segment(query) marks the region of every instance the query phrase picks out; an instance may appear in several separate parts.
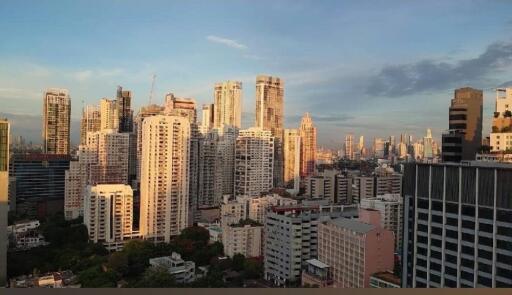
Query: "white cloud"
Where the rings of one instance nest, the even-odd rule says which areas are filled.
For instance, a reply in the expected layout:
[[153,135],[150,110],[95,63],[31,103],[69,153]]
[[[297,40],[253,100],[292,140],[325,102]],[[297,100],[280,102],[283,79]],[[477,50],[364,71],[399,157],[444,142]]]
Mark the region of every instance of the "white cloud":
[[79,71],[77,72],[73,75],[76,80],[80,82],[83,82],[89,79],[93,76],[93,71],[89,70],[85,70],[83,71]]
[[249,48],[245,45],[240,43],[235,40],[224,38],[212,35],[208,35],[206,39],[211,42],[221,44],[232,48],[239,49],[243,50]]

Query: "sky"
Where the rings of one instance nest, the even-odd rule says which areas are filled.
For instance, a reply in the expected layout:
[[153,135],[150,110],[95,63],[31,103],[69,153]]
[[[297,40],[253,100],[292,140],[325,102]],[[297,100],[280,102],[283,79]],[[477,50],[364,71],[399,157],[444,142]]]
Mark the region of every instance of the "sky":
[[171,92],[180,97],[193,97],[199,105],[213,102],[213,86],[216,81],[237,80],[243,83],[243,128],[254,125],[256,75],[264,74],[281,77],[285,84],[285,128],[298,128],[303,113],[310,112],[317,128],[319,145],[331,148],[340,148],[346,134],[365,135],[366,145],[371,145],[373,138],[406,133],[422,138],[429,127],[437,139],[448,126],[448,107],[455,88],[469,86],[484,90],[484,135],[489,132],[495,97],[494,89],[512,83],[512,1],[420,1],[394,0],[341,1],[335,0],[309,1],[302,0],[174,1],[91,0],[87,1],[6,0],[0,2],[0,115],[12,120],[12,134],[26,137],[35,142],[40,141],[41,116],[44,90],[51,87],[68,88],[72,101],[72,141],[77,143],[79,135],[78,123],[83,104],[97,104],[102,97],[115,97],[117,84],[132,91],[135,112],[143,105],[148,104],[152,75],[156,75],[153,103],[162,103],[166,93]]

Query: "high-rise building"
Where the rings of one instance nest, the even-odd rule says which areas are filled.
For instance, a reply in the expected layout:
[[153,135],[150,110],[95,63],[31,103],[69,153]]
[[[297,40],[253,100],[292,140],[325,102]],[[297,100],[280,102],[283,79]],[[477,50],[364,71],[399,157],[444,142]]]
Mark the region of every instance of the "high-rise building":
[[404,227],[402,265],[402,287],[454,287],[512,287],[512,274],[511,270],[512,260],[512,203],[510,197],[512,193],[512,171],[510,165],[484,162],[467,162],[463,164],[448,163],[442,164],[407,164],[404,169]]
[[496,91],[496,100],[494,116],[492,122],[492,131],[490,135],[490,140],[491,152],[496,153],[506,153],[512,150],[512,88],[498,88]]
[[87,138],[87,134],[91,132],[95,132],[100,131],[101,127],[101,120],[100,111],[98,107],[93,105],[87,105],[83,111],[80,126],[80,144],[86,144]]
[[201,112],[202,118],[200,128],[202,133],[205,133],[211,129],[214,125],[214,104],[204,104],[202,107],[202,114]]
[[251,224],[250,222],[247,224],[242,222],[238,224],[232,224],[222,227],[222,243],[224,246],[224,254],[229,257],[232,257],[236,254],[241,254],[247,257],[261,257],[262,241],[262,236],[263,226],[259,224]]
[[70,148],[70,124],[71,102],[68,90],[64,89],[47,89],[44,95],[43,122],[42,134],[43,140],[43,152],[47,154],[69,154]]
[[481,90],[466,87],[464,88],[456,89],[454,93],[454,97],[451,101],[451,105],[449,109],[449,132],[442,135],[442,147],[443,161],[448,162],[459,162],[462,160],[475,160],[477,152],[481,146],[482,140],[483,95],[483,91]]
[[330,266],[332,274],[333,283],[333,287],[338,288],[368,288],[370,285],[370,276],[374,273],[393,270],[394,264],[394,238],[392,232],[383,228],[380,223],[380,214],[378,210],[360,209],[358,220],[343,218],[336,219],[318,224],[318,260]]
[[116,100],[112,100],[107,98],[102,98],[100,101],[100,130],[110,129],[117,130],[119,129],[119,118],[117,105]]
[[235,168],[235,191],[236,195],[258,196],[263,192],[267,192],[271,190],[273,186],[274,148],[274,138],[269,131],[254,127],[240,131],[236,141]]
[[93,186],[87,186],[84,199],[84,223],[88,230],[88,235],[90,240],[95,243],[102,243],[108,250],[116,250],[122,248],[125,242],[131,238],[133,233],[133,191],[129,185],[119,184],[104,184]]
[[375,138],[373,147],[374,155],[375,158],[380,159],[384,158],[385,142],[382,138]]
[[118,127],[120,133],[131,132],[133,131],[133,111],[131,108],[131,104],[132,96],[131,91],[123,90],[121,86],[118,86],[117,90],[116,101],[116,108],[118,116]]
[[382,227],[393,232],[395,239],[395,250],[397,253],[401,253],[402,245],[403,223],[403,202],[400,194],[386,194],[371,198],[363,199],[359,202],[362,209],[374,209],[380,211],[381,223]]
[[433,158],[434,156],[433,141],[432,132],[430,128],[427,130],[426,136],[423,139],[423,158],[428,159]]
[[216,173],[216,184],[221,185],[222,195],[235,195],[235,167],[236,145],[239,131],[236,127],[224,126],[223,128],[217,129],[219,133],[219,140],[217,144],[217,162],[221,163],[215,167],[218,171]]
[[52,214],[63,211],[65,191],[65,173],[69,168],[71,157],[67,155],[43,154],[18,154],[11,157],[9,173],[14,179],[16,195],[16,212],[20,214],[25,214],[31,217],[43,218]]
[[220,83],[216,83],[214,89],[214,128],[221,128],[225,125],[234,127],[241,128],[242,99],[242,83],[235,81],[228,81]]
[[323,170],[316,175],[308,177],[305,182],[306,190],[306,196],[316,199],[328,199],[333,204],[348,204],[352,203],[352,178],[346,176],[340,173],[340,171],[334,170]]
[[271,131],[271,135],[275,138],[274,159],[274,186],[279,186],[283,184],[284,162],[283,146],[284,116],[284,82],[280,78],[262,75],[258,75],[256,79],[256,127]]
[[301,279],[301,271],[306,264],[307,260],[317,257],[318,252],[318,224],[324,221],[332,218],[345,217],[353,217],[357,215],[357,210],[355,206],[332,206],[309,205],[302,204],[300,205],[278,206],[270,208],[267,212],[265,223],[264,238],[264,278],[279,286],[285,285],[296,282]]
[[353,134],[347,134],[345,137],[344,150],[345,148],[345,158],[350,160],[354,160],[355,159],[354,154],[354,141]]
[[65,185],[64,214],[66,219],[74,219],[83,215],[84,204],[83,201],[86,185],[109,184],[129,184],[129,155],[130,133],[120,133],[116,130],[112,129],[106,129],[101,131],[88,133],[86,144],[79,146],[78,157],[78,161],[71,161],[69,167],[65,175]]
[[176,115],[180,115],[189,118],[190,123],[196,123],[197,119],[197,113],[195,100],[191,98],[181,98],[177,97],[172,93],[168,93],[165,97],[165,110],[164,110],[166,114]]
[[284,154],[284,182],[288,185],[292,185],[294,191],[299,191],[300,179],[301,138],[300,133],[298,129],[285,129],[284,132],[283,148]]
[[9,157],[10,159],[9,151],[10,127],[9,122],[5,119],[0,119],[0,242],[0,287],[4,287],[6,285],[7,263],[7,254],[8,238],[7,233],[8,219],[7,221],[8,213],[9,191]]
[[313,121],[309,113],[306,113],[303,117],[301,121],[300,131],[301,143],[301,177],[307,177],[313,174],[315,170],[316,160],[317,140],[317,136],[316,129],[314,126]]
[[171,237],[177,235],[188,226],[189,192],[189,169],[191,128],[189,120],[185,117],[177,116],[158,115],[150,117],[146,117],[142,123],[142,156],[141,169],[140,232],[141,236],[146,239],[169,242]]

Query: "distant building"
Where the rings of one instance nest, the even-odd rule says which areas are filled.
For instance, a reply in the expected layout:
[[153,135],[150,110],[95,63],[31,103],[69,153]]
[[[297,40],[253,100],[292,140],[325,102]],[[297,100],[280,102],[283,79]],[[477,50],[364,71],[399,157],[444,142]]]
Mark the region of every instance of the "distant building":
[[456,89],[454,93],[454,97],[451,101],[451,105],[449,109],[449,132],[442,135],[442,156],[444,162],[459,162],[463,160],[475,160],[476,154],[481,146],[482,140],[483,97],[483,91],[467,87],[464,88]]
[[101,118],[99,106],[89,105],[84,108],[82,112],[82,116],[80,124],[80,144],[85,145],[87,141],[87,134],[91,132],[97,132],[101,130]]
[[133,111],[131,108],[132,99],[132,95],[131,91],[127,90],[123,90],[122,86],[118,86],[117,90],[116,99],[116,108],[118,116],[118,131],[121,133],[131,133],[133,130]]
[[149,259],[149,263],[151,267],[163,269],[173,276],[177,283],[190,283],[196,280],[195,273],[195,263],[192,261],[186,261],[181,258],[181,255],[175,252],[172,252],[171,256],[160,257],[154,258]]
[[392,232],[381,227],[380,222],[380,214],[377,210],[361,209],[358,220],[343,218],[336,219],[318,224],[318,260],[319,260],[331,266],[333,282],[333,286],[337,288],[368,288],[370,285],[370,277],[373,273],[392,270],[394,266],[394,238]]
[[116,100],[112,100],[107,98],[102,98],[100,101],[100,129],[102,130],[109,129],[114,130],[118,130],[119,126],[119,116],[117,107]]
[[345,137],[344,147],[345,153],[345,158],[349,160],[355,160],[354,145],[354,138],[353,134],[347,134]]
[[305,178],[313,174],[315,170],[316,164],[317,137],[317,131],[314,126],[313,121],[309,113],[306,113],[302,118],[300,127],[301,147],[301,161],[300,159],[301,167],[301,177]]
[[295,191],[299,192],[300,179],[300,175],[301,143],[301,138],[300,133],[298,129],[284,129],[284,140],[283,148],[284,154],[284,181],[286,185],[292,186]]
[[0,253],[0,287],[6,286],[7,262],[7,233],[6,231],[8,223],[7,217],[8,215],[9,191],[14,189],[9,187],[10,178],[9,175],[9,161],[10,155],[9,151],[10,129],[10,123],[5,119],[0,119],[0,242]]
[[68,155],[70,151],[70,125],[71,103],[68,90],[64,89],[55,89],[47,89],[44,94],[43,119],[42,135],[43,139],[43,152],[47,154],[53,154]]
[[220,83],[216,83],[214,87],[214,128],[222,128],[225,126],[229,126],[237,128],[241,128],[242,100],[242,83],[235,81],[228,81]]
[[328,199],[334,204],[348,204],[352,203],[352,178],[348,177],[337,170],[324,170],[317,175],[308,177],[305,181],[306,191],[306,196],[316,199]]

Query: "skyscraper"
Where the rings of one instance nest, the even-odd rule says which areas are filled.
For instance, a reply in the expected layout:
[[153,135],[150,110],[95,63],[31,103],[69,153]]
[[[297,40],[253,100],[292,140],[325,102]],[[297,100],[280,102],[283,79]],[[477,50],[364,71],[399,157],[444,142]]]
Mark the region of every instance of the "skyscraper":
[[442,135],[442,147],[443,161],[450,162],[459,162],[462,160],[475,160],[476,154],[481,146],[482,140],[483,93],[481,90],[466,87],[464,88],[456,89],[454,93],[454,97],[451,101],[451,105],[449,109],[449,132]]
[[306,177],[314,173],[315,169],[316,160],[317,140],[316,128],[314,126],[313,121],[309,113],[305,113],[301,121],[300,131],[301,143],[301,177]]
[[284,140],[283,144],[284,158],[284,181],[286,185],[292,184],[295,191],[299,191],[300,177],[300,166],[301,144],[301,140],[300,133],[298,129],[284,129]]
[[283,182],[283,167],[284,163],[283,146],[284,105],[284,82],[280,78],[262,75],[258,75],[256,79],[256,127],[271,131],[271,135],[275,137],[274,174],[274,185],[279,187]]
[[102,98],[100,101],[100,130],[110,129],[119,130],[119,118],[117,105],[115,100],[111,100],[107,98]]
[[423,158],[433,158],[434,153],[433,148],[433,141],[431,129],[429,129],[431,128],[427,129],[427,133],[426,135],[423,139]]
[[202,107],[202,113],[201,128],[201,132],[205,133],[212,128],[213,128],[214,122],[214,104],[204,104]]
[[123,90],[121,86],[118,86],[117,90],[116,101],[116,106],[118,117],[118,124],[119,132],[123,133],[128,132],[133,132],[133,112],[131,108],[131,100],[132,98],[131,91]]
[[90,132],[95,132],[100,131],[101,127],[101,120],[100,111],[98,107],[93,105],[89,105],[85,107],[82,113],[80,128],[80,144],[86,144],[87,138],[87,134]]
[[68,91],[69,90],[52,88],[46,90],[44,96],[43,119],[43,126],[42,130],[43,142],[43,152],[49,154],[69,154],[70,148],[70,124],[71,102]]
[[235,81],[228,81],[220,83],[216,83],[214,89],[214,114],[215,112],[214,121],[214,128],[220,128],[224,125],[232,126],[237,128],[241,128],[242,99],[242,83]]
[[148,239],[169,242],[171,237],[177,235],[188,226],[189,192],[189,166],[191,129],[189,120],[185,117],[177,116],[158,115],[150,117],[146,117],[142,123],[142,143],[140,221],[140,232],[143,238]]
[[345,151],[345,157],[350,160],[354,160],[355,159],[354,154],[354,141],[353,134],[347,134],[345,137],[345,141],[344,145]]
[[268,192],[273,186],[273,169],[274,165],[273,161],[274,151],[274,138],[269,131],[254,127],[240,131],[236,141],[235,170],[235,195],[244,195],[252,197],[258,196],[263,192]]
[[402,265],[402,287],[458,288],[465,287],[512,287],[512,274],[511,270],[512,260],[512,203],[510,197],[512,193],[512,170],[509,165],[477,162],[469,162],[464,164],[447,163],[443,164],[409,164],[405,166],[404,177],[404,227]]
[[7,262],[7,254],[8,238],[7,234],[8,216],[8,197],[9,175],[9,133],[10,129],[9,122],[4,119],[0,119],[0,242],[0,288],[6,285]]

